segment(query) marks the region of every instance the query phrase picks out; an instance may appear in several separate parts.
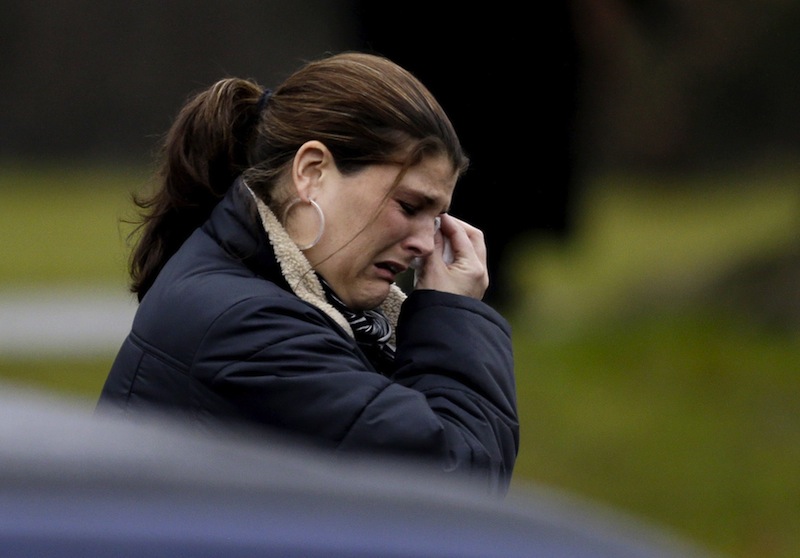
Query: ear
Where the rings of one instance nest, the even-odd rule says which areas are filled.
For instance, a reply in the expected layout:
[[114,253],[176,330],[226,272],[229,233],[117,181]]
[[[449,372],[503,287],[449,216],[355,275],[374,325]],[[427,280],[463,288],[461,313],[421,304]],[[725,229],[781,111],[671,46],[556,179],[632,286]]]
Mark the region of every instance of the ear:
[[292,179],[298,196],[304,201],[314,198],[317,190],[321,187],[323,178],[331,169],[333,165],[333,156],[323,143],[316,140],[312,140],[305,143],[300,147],[294,157],[292,169]]

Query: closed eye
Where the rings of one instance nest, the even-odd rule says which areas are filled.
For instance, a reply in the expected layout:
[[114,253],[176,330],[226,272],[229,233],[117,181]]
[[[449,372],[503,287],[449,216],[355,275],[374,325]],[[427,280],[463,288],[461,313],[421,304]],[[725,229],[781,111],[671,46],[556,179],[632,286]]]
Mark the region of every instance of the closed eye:
[[397,201],[403,211],[408,215],[413,216],[418,213],[420,209],[416,206],[402,201]]

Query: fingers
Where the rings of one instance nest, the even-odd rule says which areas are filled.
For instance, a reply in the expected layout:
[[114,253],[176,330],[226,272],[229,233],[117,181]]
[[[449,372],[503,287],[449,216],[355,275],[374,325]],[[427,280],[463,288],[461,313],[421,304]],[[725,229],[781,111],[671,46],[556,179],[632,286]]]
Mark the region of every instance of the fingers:
[[[483,231],[457,218],[444,214],[441,219],[441,227],[436,236],[436,248],[442,256],[429,258],[418,274],[417,288],[428,288],[461,294],[481,299],[488,285],[488,278],[486,262],[486,250]],[[448,242],[451,246],[453,262],[446,261],[445,246]]]
[[470,252],[470,247],[479,261],[485,266],[487,256],[484,233],[479,229],[462,220],[447,214],[442,215],[441,228],[442,233],[450,242],[454,258],[463,257],[469,258]]

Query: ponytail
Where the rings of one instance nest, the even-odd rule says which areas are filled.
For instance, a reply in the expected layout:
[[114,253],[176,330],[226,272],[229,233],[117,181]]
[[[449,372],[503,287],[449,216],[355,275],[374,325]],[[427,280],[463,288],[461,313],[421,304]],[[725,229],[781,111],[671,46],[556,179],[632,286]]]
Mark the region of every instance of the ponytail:
[[131,290],[141,300],[164,265],[195,229],[204,223],[237,176],[249,166],[248,154],[255,132],[262,87],[249,80],[231,78],[222,80],[190,99],[181,110],[167,134],[161,150],[161,162],[157,175],[159,190],[147,197],[134,196],[134,202],[141,211],[135,234],[141,233],[130,260]]

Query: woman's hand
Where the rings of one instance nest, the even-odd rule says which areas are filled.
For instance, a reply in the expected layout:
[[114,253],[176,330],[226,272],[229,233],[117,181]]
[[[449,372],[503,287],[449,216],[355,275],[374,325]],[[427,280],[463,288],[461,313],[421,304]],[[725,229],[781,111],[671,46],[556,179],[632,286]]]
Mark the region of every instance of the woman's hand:
[[[415,272],[415,289],[432,289],[482,299],[489,284],[486,260],[486,249],[483,232],[479,229],[448,214],[442,214],[441,225],[435,236],[435,248],[433,254],[427,257],[421,268]],[[447,263],[444,258],[445,246],[445,239],[449,240],[452,263]]]

